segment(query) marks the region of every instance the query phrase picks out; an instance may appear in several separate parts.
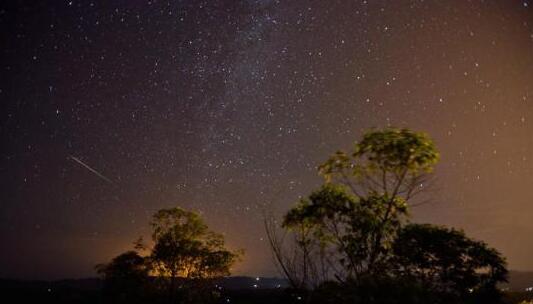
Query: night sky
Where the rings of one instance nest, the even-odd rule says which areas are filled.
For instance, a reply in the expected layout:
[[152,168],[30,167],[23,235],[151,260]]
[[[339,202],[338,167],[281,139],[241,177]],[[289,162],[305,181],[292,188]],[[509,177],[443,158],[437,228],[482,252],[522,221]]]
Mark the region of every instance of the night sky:
[[264,209],[280,216],[294,203],[322,183],[315,168],[337,149],[349,149],[362,132],[373,127],[399,126],[429,132],[441,153],[430,203],[413,209],[414,220],[455,226],[499,249],[507,258],[511,269],[533,271],[533,2],[508,0],[360,1],[258,1],[155,1],[35,1],[3,1],[0,5],[1,58],[0,65],[1,152],[0,165],[0,277],[35,279],[77,278],[95,275],[93,267],[126,250],[139,235],[149,236],[148,220],[157,209],[178,206],[200,212],[212,229],[224,233],[231,249],[243,248],[247,254],[234,273],[254,276],[276,275],[261,222]]

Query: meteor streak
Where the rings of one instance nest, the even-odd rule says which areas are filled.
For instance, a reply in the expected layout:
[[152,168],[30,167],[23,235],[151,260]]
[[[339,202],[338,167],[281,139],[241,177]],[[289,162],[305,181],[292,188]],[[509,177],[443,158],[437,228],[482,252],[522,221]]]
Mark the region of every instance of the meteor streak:
[[90,166],[83,162],[79,159],[71,155],[69,157],[76,162],[90,171],[95,174],[102,179],[111,184],[113,184],[113,181],[112,181],[96,170],[90,167]]

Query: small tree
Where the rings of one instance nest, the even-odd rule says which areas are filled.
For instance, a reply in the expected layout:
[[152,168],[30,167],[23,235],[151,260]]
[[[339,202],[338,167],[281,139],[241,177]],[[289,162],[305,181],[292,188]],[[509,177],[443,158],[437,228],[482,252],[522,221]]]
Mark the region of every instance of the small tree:
[[[314,288],[329,277],[330,273],[330,255],[324,242],[317,238],[315,224],[311,218],[305,218],[295,211],[290,217],[286,216],[280,229],[276,220],[271,216],[265,218],[265,228],[267,236],[273,255],[275,264],[287,279],[292,288],[302,292],[308,289]],[[289,235],[290,239],[286,240]]]
[[95,267],[98,273],[103,276],[104,282],[103,290],[105,294],[113,299],[113,302],[126,303],[135,303],[139,301],[145,293],[144,292],[147,287],[149,280],[150,265],[146,259],[134,251],[128,251],[117,256],[109,264],[100,264]]

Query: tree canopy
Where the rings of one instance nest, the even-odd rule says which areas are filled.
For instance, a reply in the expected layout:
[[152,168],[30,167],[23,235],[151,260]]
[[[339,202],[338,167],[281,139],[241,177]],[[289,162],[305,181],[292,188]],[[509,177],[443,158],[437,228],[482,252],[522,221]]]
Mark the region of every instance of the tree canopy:
[[494,290],[498,282],[505,282],[507,278],[507,270],[504,258],[494,249],[489,247],[483,242],[473,240],[466,237],[463,231],[427,224],[411,224],[402,228],[393,246],[394,256],[392,262],[401,276],[418,281],[427,288],[443,294],[451,294],[457,297],[465,297],[470,294],[483,293],[489,290]]
[[352,152],[338,151],[319,167],[319,173],[324,177],[326,182],[344,184],[358,197],[365,197],[369,195],[387,196],[390,200],[400,196],[406,202],[424,188],[420,186],[426,181],[440,157],[432,140],[427,134],[406,129],[387,128],[382,130],[372,130],[364,134],[361,142],[356,142]]
[[150,264],[146,258],[141,256],[136,251],[128,251],[113,258],[111,262],[107,264],[100,264],[96,266],[97,272],[104,277],[104,285],[103,287],[104,293],[112,298],[114,302],[127,303],[137,303],[142,295],[149,281]]
[[150,257],[154,265],[156,271],[165,276],[189,278],[211,278],[229,275],[231,266],[235,263],[239,254],[225,249],[225,243],[222,235],[209,230],[198,214],[178,208],[160,210],[154,215],[151,225],[153,230],[152,237],[154,244]]

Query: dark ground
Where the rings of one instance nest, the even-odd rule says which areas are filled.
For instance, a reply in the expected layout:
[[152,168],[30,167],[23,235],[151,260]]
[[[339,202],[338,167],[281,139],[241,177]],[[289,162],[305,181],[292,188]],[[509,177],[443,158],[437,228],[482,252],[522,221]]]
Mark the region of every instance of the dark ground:
[[[96,278],[74,280],[46,281],[28,281],[0,279],[0,292],[2,299],[9,299],[11,303],[53,303],[57,304],[70,303],[90,304],[106,303],[101,291],[102,281]],[[265,304],[288,303],[297,303],[296,295],[293,295],[285,289],[286,283],[283,279],[269,278],[262,278],[258,279],[249,277],[232,277],[221,280],[220,284],[223,288],[223,297],[221,303],[226,303],[227,298],[232,303],[242,304],[249,303]],[[533,285],[533,272],[511,272],[511,282],[502,288],[509,288],[506,292],[506,303],[518,303],[523,300],[533,300],[533,292],[526,292],[525,288]]]

